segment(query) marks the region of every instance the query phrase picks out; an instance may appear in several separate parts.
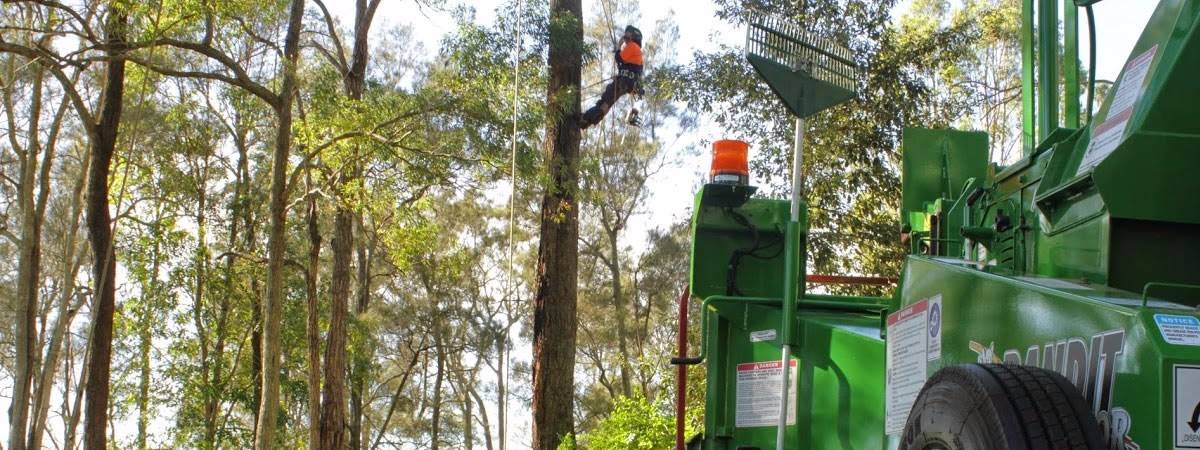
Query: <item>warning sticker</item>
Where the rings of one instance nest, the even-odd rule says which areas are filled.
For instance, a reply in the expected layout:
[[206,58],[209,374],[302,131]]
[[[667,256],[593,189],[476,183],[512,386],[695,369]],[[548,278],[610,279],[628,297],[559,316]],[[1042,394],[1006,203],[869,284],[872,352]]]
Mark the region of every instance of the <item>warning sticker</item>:
[[941,295],[937,295],[929,299],[928,321],[927,325],[928,331],[927,349],[926,354],[929,361],[939,360],[941,357],[942,325],[943,324]]
[[749,335],[750,342],[775,341],[777,334],[775,329],[766,329],[768,330],[752,331]]
[[[770,426],[777,426],[779,417],[782,365],[781,360],[738,364],[736,370],[736,409],[735,426],[739,428]],[[797,361],[790,361],[789,385],[788,425],[795,425],[797,377],[796,373]]]
[[1200,449],[1200,366],[1175,365],[1174,369],[1175,409],[1174,413],[1175,447],[1179,449]]
[[1154,317],[1156,323],[1163,338],[1167,343],[1178,345],[1200,346],[1200,319],[1192,316],[1157,314]]
[[1134,108],[1145,90],[1145,81],[1157,51],[1157,44],[1140,55],[1129,61],[1125,68],[1108,112],[1108,118],[1093,129],[1091,140],[1076,174],[1085,172],[1097,164],[1115,150],[1123,141],[1127,125],[1133,113]]
[[892,314],[887,317],[887,338],[886,349],[887,355],[885,401],[885,433],[890,434],[898,434],[903,431],[909,412],[919,393],[926,379],[929,344],[929,320],[930,301],[922,300]]

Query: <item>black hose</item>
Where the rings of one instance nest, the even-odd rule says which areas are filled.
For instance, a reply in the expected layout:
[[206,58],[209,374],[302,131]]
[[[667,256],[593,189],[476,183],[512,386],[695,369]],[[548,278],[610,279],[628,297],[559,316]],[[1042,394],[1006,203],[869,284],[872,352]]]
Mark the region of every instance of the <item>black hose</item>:
[[[783,251],[783,245],[782,230],[776,230],[780,236],[775,239],[762,243],[759,230],[744,214],[731,208],[726,208],[725,213],[731,217],[734,221],[748,230],[752,236],[752,243],[748,248],[737,249],[732,252],[727,266],[726,281],[726,296],[744,296],[743,292],[737,287],[737,276],[742,258],[748,256],[756,259],[767,260],[778,257]],[[779,249],[772,255],[764,255],[759,252],[778,245]]]
[[1087,122],[1089,126],[1092,122],[1093,116],[1095,90],[1096,86],[1095,78],[1096,60],[1096,41],[1095,22],[1092,5],[1085,6],[1088,24],[1089,34],[1089,68],[1088,75],[1089,81],[1087,101]]

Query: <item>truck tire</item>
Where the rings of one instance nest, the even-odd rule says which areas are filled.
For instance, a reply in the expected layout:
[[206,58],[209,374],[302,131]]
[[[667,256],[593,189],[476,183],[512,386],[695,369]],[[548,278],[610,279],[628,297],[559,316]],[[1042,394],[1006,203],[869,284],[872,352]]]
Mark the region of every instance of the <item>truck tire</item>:
[[927,381],[914,404],[905,427],[900,449],[907,450],[1100,450],[1104,447],[1101,430],[1088,405],[1074,386],[1060,374],[1037,367],[993,364],[969,364],[943,368]]

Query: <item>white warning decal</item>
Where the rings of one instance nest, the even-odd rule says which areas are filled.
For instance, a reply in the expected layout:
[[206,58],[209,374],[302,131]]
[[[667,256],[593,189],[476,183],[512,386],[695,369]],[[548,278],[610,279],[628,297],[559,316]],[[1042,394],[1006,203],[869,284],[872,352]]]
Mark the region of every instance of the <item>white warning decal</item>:
[[1077,174],[1085,172],[1100,162],[1111,153],[1123,142],[1127,125],[1132,116],[1135,107],[1145,91],[1145,81],[1159,46],[1155,45],[1128,62],[1119,81],[1117,89],[1107,114],[1107,119],[1093,128],[1090,142],[1078,169]]
[[[736,370],[736,407],[735,426],[739,428],[770,426],[777,426],[779,417],[782,364],[781,360],[738,364]],[[797,379],[796,372],[797,360],[790,360],[789,380],[789,398],[788,425],[795,425]]]
[[1174,419],[1174,431],[1175,447],[1179,449],[1200,449],[1200,366],[1176,365],[1174,369],[1174,388],[1175,392]]
[[1156,324],[1164,340],[1170,344],[1179,345],[1200,346],[1200,321],[1197,317],[1191,316],[1160,314],[1156,314],[1154,317]]
[[885,433],[890,434],[898,434],[902,432],[910,410],[926,380],[930,330],[929,325],[929,300],[922,300],[896,312],[888,316],[886,349],[887,355],[885,401]]

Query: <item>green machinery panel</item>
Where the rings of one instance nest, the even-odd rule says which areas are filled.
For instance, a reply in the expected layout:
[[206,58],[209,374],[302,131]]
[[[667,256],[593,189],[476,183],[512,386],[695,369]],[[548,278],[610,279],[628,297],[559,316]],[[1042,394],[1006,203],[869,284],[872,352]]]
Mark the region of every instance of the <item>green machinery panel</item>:
[[1001,275],[960,260],[940,260],[916,256],[908,258],[900,297],[908,304],[933,297],[939,299],[942,334],[938,358],[930,362],[926,372],[931,374],[942,366],[974,362],[997,362],[1038,366],[1061,372],[1078,387],[1093,407],[1112,448],[1171,449],[1179,419],[1174,414],[1174,382],[1172,368],[1177,364],[1200,364],[1200,347],[1167,342],[1154,316],[1179,317],[1200,317],[1196,308],[1162,300],[1145,300],[1140,296],[1102,285],[1032,275],[1015,277]]
[[[1200,72],[1200,1],[1162,0],[1093,121],[1084,125],[1074,86],[1035,82],[1035,77],[1077,83],[1080,69],[1057,58],[1057,0],[1026,0],[1022,17],[1024,159],[1006,167],[988,166],[986,134],[943,130],[907,130],[904,137],[904,192],[900,219],[911,249],[894,299],[815,295],[799,282],[791,347],[796,361],[795,420],[785,429],[788,449],[895,449],[916,387],[941,367],[978,361],[1041,366],[1064,374],[1092,406],[1112,450],[1196,448],[1180,443],[1200,421],[1192,421],[1179,388],[1178,367],[1194,367],[1200,380],[1200,338],[1179,337],[1200,329],[1200,175],[1200,102],[1196,101],[1195,75]],[[692,293],[702,300],[702,357],[708,368],[703,449],[775,448],[776,431],[769,406],[758,397],[780,392],[752,384],[779,366],[784,268],[781,242],[788,222],[787,202],[752,198],[753,188],[707,185],[698,195],[693,221]],[[751,61],[794,111],[806,89],[804,79],[788,87],[794,67]],[[1077,54],[1076,10],[1065,10],[1066,62]],[[805,274],[805,222],[802,217],[797,271]],[[764,54],[795,43],[761,40],[756,52]],[[904,344],[920,351],[901,368]],[[1034,3],[1054,16],[1035,17]],[[929,336],[915,342],[913,330],[928,331]],[[1056,111],[1061,98],[1066,100],[1061,122]],[[1035,26],[1054,30],[1034,34]]]

